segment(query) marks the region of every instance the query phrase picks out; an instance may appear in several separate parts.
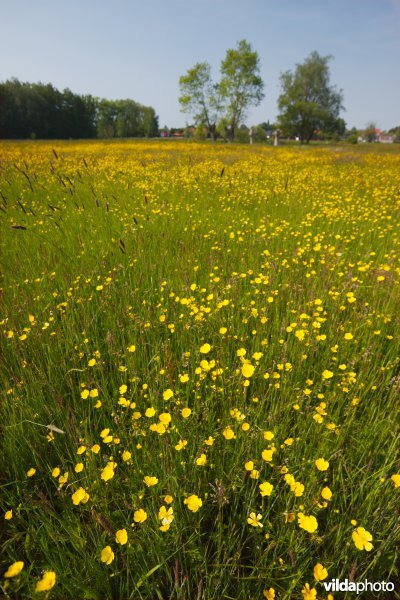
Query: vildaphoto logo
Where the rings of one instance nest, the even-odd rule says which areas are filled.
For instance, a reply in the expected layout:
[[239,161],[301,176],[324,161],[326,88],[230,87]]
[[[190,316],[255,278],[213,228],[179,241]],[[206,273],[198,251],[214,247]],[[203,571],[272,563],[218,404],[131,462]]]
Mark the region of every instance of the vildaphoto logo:
[[393,582],[388,582],[384,581],[378,582],[371,582],[367,580],[356,582],[350,581],[346,578],[345,580],[333,579],[329,582],[323,582],[326,592],[337,592],[341,591],[346,592],[354,592],[357,594],[367,591],[378,592],[384,591],[393,592],[395,587]]

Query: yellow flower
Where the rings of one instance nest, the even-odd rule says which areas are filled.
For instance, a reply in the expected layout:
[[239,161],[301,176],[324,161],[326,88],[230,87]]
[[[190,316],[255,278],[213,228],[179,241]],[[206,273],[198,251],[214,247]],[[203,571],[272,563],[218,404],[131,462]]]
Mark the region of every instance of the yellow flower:
[[263,595],[266,600],[275,600],[276,596],[275,597],[275,592],[274,588],[269,588],[268,590],[264,590],[263,593]]
[[145,416],[149,418],[153,417],[154,416],[156,411],[155,410],[153,407],[149,407],[145,412]]
[[27,472],[27,476],[30,477],[31,477],[36,473],[36,469],[34,468],[30,468]]
[[326,471],[329,467],[329,462],[322,458],[320,458],[316,460],[315,463],[316,468],[320,471]]
[[241,371],[243,376],[247,378],[251,378],[254,373],[255,369],[255,367],[249,363],[244,363]]
[[101,479],[104,479],[102,480],[107,481],[113,478],[114,476],[114,463],[110,463],[110,461],[104,468],[101,473]]
[[100,450],[100,446],[98,444],[94,444],[91,448],[91,450],[94,454],[98,454],[98,453]]
[[324,370],[322,374],[322,378],[326,380],[327,379],[329,379],[333,377],[333,372],[328,370]]
[[131,345],[127,348],[128,352],[132,353],[135,352],[136,348],[136,346],[135,345]]
[[197,512],[198,510],[202,505],[202,501],[197,495],[193,494],[184,500],[184,504],[186,504],[189,510],[193,512]]
[[322,489],[321,494],[322,498],[323,498],[326,500],[330,500],[332,496],[332,492],[328,486],[326,486]]
[[254,468],[254,463],[253,461],[250,461],[246,462],[244,466],[245,466],[245,470],[248,471],[252,471]]
[[196,465],[199,466],[203,466],[206,464],[207,460],[206,454],[202,453],[196,460]]
[[353,334],[352,334],[348,332],[349,333],[345,333],[344,338],[345,340],[349,340],[353,339],[354,335],[353,337]]
[[7,570],[4,574],[4,577],[9,578],[14,577],[20,574],[20,573],[24,567],[24,562],[22,561],[17,561],[10,565]]
[[72,500],[74,505],[78,506],[81,503],[86,503],[89,499],[89,494],[81,487],[79,487],[72,495]]
[[224,438],[228,440],[237,438],[234,432],[230,426],[228,426],[223,430],[223,434]]
[[11,508],[10,510],[6,511],[5,514],[5,520],[11,520],[13,516],[13,512]]
[[127,543],[128,539],[127,531],[124,529],[122,529],[117,531],[115,537],[116,541],[118,544],[123,545]]
[[45,572],[42,578],[39,582],[37,582],[35,590],[38,592],[47,591],[51,590],[54,586],[56,582],[56,573],[52,571],[47,571],[49,572]]
[[163,525],[166,525],[171,523],[174,519],[173,512],[173,508],[171,507],[168,508],[164,506],[161,506],[158,513],[158,518],[161,520]]
[[173,501],[173,496],[171,495],[166,495],[164,498],[164,500],[167,504],[171,504]]
[[126,384],[122,384],[119,388],[119,393],[120,395],[124,395],[125,394],[127,390],[127,386]]
[[273,485],[268,482],[264,482],[259,485],[259,487],[261,496],[270,496],[273,490]]
[[310,533],[314,533],[317,529],[318,528],[318,524],[317,520],[313,515],[309,516],[305,515],[301,512],[299,512],[298,515],[298,522],[300,527]]
[[157,477],[153,476],[145,476],[143,480],[144,483],[149,487],[156,485],[158,482],[159,481]]
[[271,462],[273,459],[273,454],[274,454],[276,450],[275,447],[271,447],[273,448],[263,450],[262,453],[262,459],[267,462]]
[[236,353],[237,357],[242,357],[246,355],[246,350],[245,348],[242,348],[238,349]]
[[192,412],[190,408],[186,407],[187,408],[183,408],[181,412],[182,417],[186,419],[187,418],[191,415],[191,411]]
[[246,522],[254,527],[263,527],[263,524],[260,522],[262,518],[262,516],[260,513],[256,515],[256,513],[255,512],[251,512],[247,520],[248,521]]
[[186,446],[188,442],[185,440],[179,440],[179,442],[175,445],[175,449],[178,451],[182,450]]
[[302,590],[303,598],[305,600],[317,600],[317,592],[315,588],[310,588],[310,584],[306,583]]
[[366,530],[362,527],[359,527],[353,531],[352,536],[353,541],[357,549],[362,550],[371,551],[373,547],[371,542],[373,539],[372,535]]
[[130,451],[125,450],[122,454],[122,458],[125,462],[129,460],[130,460],[131,456],[132,456]]
[[391,479],[393,483],[395,488],[396,488],[400,487],[400,473],[395,473],[397,474],[393,474],[390,478]]
[[159,416],[159,420],[163,425],[167,425],[171,422],[172,418],[170,413],[161,413]]
[[101,550],[101,561],[107,565],[111,564],[113,562],[114,558],[114,554],[110,546],[107,546]]
[[143,523],[147,518],[147,514],[143,509],[139,509],[134,512],[134,516],[133,518],[136,523]]
[[314,567],[313,571],[315,580],[318,582],[323,580],[327,578],[328,576],[328,572],[326,568],[320,563],[317,563]]
[[274,433],[270,431],[265,431],[263,434],[265,440],[271,441],[274,437]]
[[204,439],[204,443],[209,446],[212,446],[213,445],[215,440],[214,439],[212,436],[209,436],[205,441]]
[[296,497],[300,497],[303,495],[304,489],[304,485],[300,482],[296,481],[290,485],[290,488]]
[[86,450],[86,446],[79,446],[77,450],[77,454],[79,455],[83,454]]
[[88,398],[90,393],[88,389],[86,389],[81,392],[81,397],[82,399],[86,399]]
[[94,366],[96,364],[96,360],[93,358],[89,360],[88,365],[90,367]]
[[166,401],[172,398],[174,394],[172,390],[170,389],[168,389],[163,392],[163,399]]
[[205,354],[209,353],[211,349],[211,348],[210,344],[206,343],[200,347],[200,353]]
[[82,471],[83,471],[84,467],[83,463],[78,463],[75,465],[75,469],[74,469],[76,473],[78,473]]

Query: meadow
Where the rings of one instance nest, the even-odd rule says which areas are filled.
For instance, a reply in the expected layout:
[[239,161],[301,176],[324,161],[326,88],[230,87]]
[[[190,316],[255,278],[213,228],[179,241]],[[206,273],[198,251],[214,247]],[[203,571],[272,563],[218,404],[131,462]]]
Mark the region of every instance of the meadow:
[[1,300],[1,594],[6,598],[185,600],[310,600],[355,597],[326,592],[323,583],[338,579],[394,582],[398,589],[388,595],[367,593],[359,598],[399,598],[398,521],[400,482],[399,435],[400,153],[383,147],[294,148],[166,142],[4,142],[0,144]]

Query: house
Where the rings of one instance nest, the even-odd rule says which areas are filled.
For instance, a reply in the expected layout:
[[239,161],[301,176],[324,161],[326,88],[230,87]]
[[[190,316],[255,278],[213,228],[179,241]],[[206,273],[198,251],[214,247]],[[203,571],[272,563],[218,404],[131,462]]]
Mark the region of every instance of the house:
[[377,141],[381,143],[394,143],[394,135],[389,134],[385,132],[381,132],[377,137]]

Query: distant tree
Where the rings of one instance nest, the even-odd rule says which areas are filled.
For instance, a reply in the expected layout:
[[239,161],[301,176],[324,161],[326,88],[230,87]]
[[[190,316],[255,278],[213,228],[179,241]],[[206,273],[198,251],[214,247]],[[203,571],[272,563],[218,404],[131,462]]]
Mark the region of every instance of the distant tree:
[[153,107],[142,107],[143,132],[145,137],[157,137],[159,134],[159,124],[158,117]]
[[269,128],[267,129],[260,124],[261,125],[256,125],[252,127],[253,131],[254,140],[257,142],[265,142],[267,139],[267,131],[269,136],[271,131],[272,133],[272,129]]
[[245,125],[243,124],[236,128],[235,137],[235,141],[242,143],[249,143],[249,128]]
[[97,126],[97,131],[98,137],[103,138],[111,138],[115,137],[117,130],[117,123],[118,109],[115,101],[105,100],[104,99],[99,101],[98,105]]
[[301,143],[308,143],[312,138],[316,130],[323,131],[327,126],[331,130],[342,126],[338,122],[343,100],[342,92],[330,85],[330,73],[328,64],[332,57],[328,56],[322,57],[314,50],[302,64],[297,64],[295,72],[287,71],[281,74],[281,84],[282,90],[278,100],[278,105],[280,112],[279,119],[279,126],[286,135],[299,137]]
[[0,137],[5,138],[42,138],[46,139],[69,138],[115,137],[154,136],[158,134],[158,119],[153,108],[143,106],[131,100],[108,101],[96,99],[89,95],[77,95],[67,88],[61,92],[50,84],[34,83],[23,83],[14,78],[0,84]]
[[196,128],[194,134],[194,139],[197,141],[201,141],[206,140],[207,136],[207,132],[203,124],[201,122]]
[[261,127],[267,134],[271,134],[276,128],[276,125],[272,123],[269,122],[271,121],[266,121],[268,122],[263,122],[258,125],[258,127]]
[[179,78],[180,94],[179,100],[181,107],[181,111],[191,114],[197,126],[201,124],[207,128],[210,136],[215,139],[217,133],[226,139],[233,140],[237,129],[242,123],[248,109],[252,105],[257,106],[264,96],[263,89],[264,85],[259,73],[260,69],[258,53],[252,50],[251,45],[245,40],[241,40],[234,49],[227,50],[225,58],[221,63],[220,71],[221,75],[220,81],[216,83],[212,81],[210,65],[206,62],[198,63],[183,76]]
[[264,96],[263,90],[264,84],[260,76],[260,62],[257,52],[252,50],[251,45],[244,39],[238,42],[236,48],[227,50],[225,59],[221,62],[221,80],[219,85],[221,96],[226,106],[226,118],[228,122],[228,136],[230,140],[234,139],[236,130],[243,121],[250,106],[255,106],[259,105]]
[[179,82],[180,90],[181,94],[179,98],[182,112],[192,115],[196,126],[206,126],[212,139],[215,139],[218,117],[222,107],[220,101],[219,86],[212,81],[211,76],[211,66],[206,62],[198,63],[184,75],[180,77]]
[[394,136],[394,140],[395,142],[399,142],[400,140],[400,125],[398,126],[396,126],[388,130],[388,133]]
[[345,134],[346,130],[346,124],[343,118],[339,117],[337,118],[327,119],[322,130],[322,136],[326,139],[337,140]]
[[366,141],[370,143],[375,142],[377,138],[376,133],[376,123],[372,121],[370,121],[366,126],[365,130],[363,132],[363,136]]
[[349,130],[346,130],[345,135],[345,140],[347,143],[356,144],[358,143],[358,140],[360,136],[360,132],[357,128],[353,127]]

